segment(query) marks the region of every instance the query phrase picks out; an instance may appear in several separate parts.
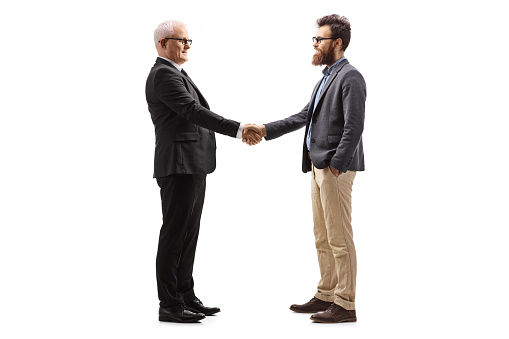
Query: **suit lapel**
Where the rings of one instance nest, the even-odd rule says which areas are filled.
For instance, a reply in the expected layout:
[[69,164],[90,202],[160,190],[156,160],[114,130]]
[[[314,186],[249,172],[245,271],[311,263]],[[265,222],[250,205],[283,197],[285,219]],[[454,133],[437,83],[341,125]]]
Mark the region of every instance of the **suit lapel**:
[[186,81],[191,85],[198,95],[199,96],[200,104],[208,109],[209,109],[208,103],[207,102],[204,97],[201,93],[198,88],[190,78],[188,75],[181,72],[181,74],[185,81]]
[[[339,64],[333,74],[330,75],[322,90],[318,99],[318,104],[324,96],[326,92],[341,70],[344,66],[344,65],[348,64],[348,60],[346,59],[339,63]],[[314,96],[316,96],[316,91],[318,90],[318,86],[314,91]]]
[[309,126],[309,121],[310,121],[313,114],[314,103],[316,99],[316,95],[320,85],[323,79],[323,76],[322,78],[316,85],[312,93],[312,94],[309,107],[308,108],[307,122]]
[[194,88],[195,90],[199,91],[197,87],[189,76],[186,71],[182,69],[181,73],[184,77],[184,78],[188,80]]

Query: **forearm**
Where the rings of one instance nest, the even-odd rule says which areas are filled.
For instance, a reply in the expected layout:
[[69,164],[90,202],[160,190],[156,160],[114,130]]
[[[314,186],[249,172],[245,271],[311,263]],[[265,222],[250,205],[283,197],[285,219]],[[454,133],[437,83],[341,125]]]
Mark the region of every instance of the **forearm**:
[[237,137],[240,127],[240,123],[236,121],[225,118],[211,111],[196,102],[195,103],[186,108],[181,110],[177,113],[189,121],[199,126],[213,131],[222,134],[227,135],[231,137]]
[[358,128],[354,130],[345,131],[337,148],[335,153],[330,162],[330,166],[341,171],[342,172],[346,172],[347,168],[348,167],[356,149],[357,149],[359,143],[362,135],[362,129]]
[[265,140],[271,140],[277,138],[283,135],[288,133],[293,132],[305,126],[307,121],[308,103],[302,111],[287,118],[269,123],[265,124],[266,132]]

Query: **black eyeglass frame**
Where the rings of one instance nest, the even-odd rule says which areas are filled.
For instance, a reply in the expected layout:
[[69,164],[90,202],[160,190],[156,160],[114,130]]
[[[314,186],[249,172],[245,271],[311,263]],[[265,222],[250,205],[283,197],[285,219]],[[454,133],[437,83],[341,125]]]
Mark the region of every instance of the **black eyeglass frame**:
[[180,38],[164,38],[158,41],[160,44],[161,40],[171,39],[172,40],[177,40],[181,41],[182,44],[185,45],[189,42],[189,46],[193,45],[192,44],[192,39]]
[[338,38],[328,38],[316,37],[312,37],[312,39],[313,43],[317,43],[320,44],[322,40],[326,40],[333,39],[331,40],[340,39]]

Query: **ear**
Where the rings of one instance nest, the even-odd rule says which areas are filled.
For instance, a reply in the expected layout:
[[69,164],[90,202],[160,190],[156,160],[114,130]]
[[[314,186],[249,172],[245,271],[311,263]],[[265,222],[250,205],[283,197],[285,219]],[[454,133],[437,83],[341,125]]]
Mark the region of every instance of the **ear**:
[[166,49],[167,40],[165,39],[161,39],[160,41],[160,45],[162,49]]
[[342,46],[342,40],[343,39],[339,38],[335,40],[335,45],[336,43],[338,47],[339,45],[339,50],[341,50]]

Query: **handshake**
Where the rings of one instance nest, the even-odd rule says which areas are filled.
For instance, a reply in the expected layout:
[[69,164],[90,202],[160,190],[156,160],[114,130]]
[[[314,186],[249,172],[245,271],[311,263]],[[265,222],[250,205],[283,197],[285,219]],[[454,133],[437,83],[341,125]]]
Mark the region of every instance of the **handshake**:
[[262,139],[264,137],[267,135],[265,125],[247,124],[245,124],[243,128],[242,135],[242,141],[250,146],[258,144]]

